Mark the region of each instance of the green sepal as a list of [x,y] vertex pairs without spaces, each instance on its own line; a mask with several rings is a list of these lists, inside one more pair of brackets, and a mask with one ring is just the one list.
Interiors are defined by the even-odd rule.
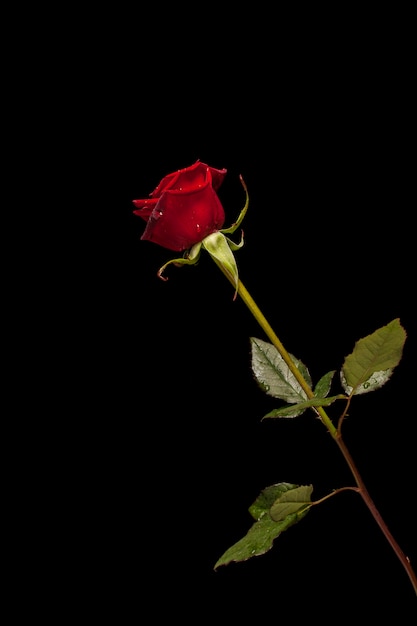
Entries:
[[244,240],[243,231],[242,234],[240,242],[238,244],[232,241],[230,238],[226,237],[226,239],[231,250],[234,251],[239,250],[244,244]]
[[[200,245],[208,252],[215,262],[229,279],[235,287],[235,298],[237,293],[239,279],[237,265],[230,246],[230,241],[222,232],[217,231],[204,238]],[[238,244],[232,244],[235,246]]]
[[249,203],[249,197],[246,185],[241,175],[240,180],[245,191],[246,196],[246,200],[245,204],[238,217],[237,221],[233,223],[230,227],[225,229],[221,229],[220,232],[224,234],[231,234],[235,232],[242,222],[245,216],[248,209]]
[[188,251],[186,251],[183,257],[176,259],[172,259],[166,263],[159,269],[157,274],[159,278],[165,281],[169,280],[162,275],[167,266],[173,264],[177,266],[186,265],[193,265],[197,263],[199,259],[201,250],[202,242],[198,242]]

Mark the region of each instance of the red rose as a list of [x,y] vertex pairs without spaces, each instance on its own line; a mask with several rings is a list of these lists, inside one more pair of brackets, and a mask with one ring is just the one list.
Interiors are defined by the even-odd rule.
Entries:
[[222,228],[225,220],[224,210],[215,190],[219,188],[227,172],[227,169],[218,170],[198,161],[192,165],[164,177],[155,189],[150,195],[150,199],[138,200],[133,200],[133,204],[138,208],[133,212],[145,220],[147,224],[141,239],[151,241],[173,251],[182,251],[190,248],[212,233]]

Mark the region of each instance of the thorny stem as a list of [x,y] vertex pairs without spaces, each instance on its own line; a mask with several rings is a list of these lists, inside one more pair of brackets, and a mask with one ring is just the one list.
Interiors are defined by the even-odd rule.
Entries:
[[[341,419],[338,430],[322,407],[315,407],[315,410],[338,446],[353,475],[358,489],[353,489],[358,492],[405,570],[417,596],[417,577],[408,558],[397,543],[375,505],[351,456],[342,438],[341,431]],[[279,353],[305,392],[308,398],[314,398],[314,393],[298,369],[290,356],[242,282],[238,279],[237,292]],[[219,267],[235,288],[235,279],[218,263]]]

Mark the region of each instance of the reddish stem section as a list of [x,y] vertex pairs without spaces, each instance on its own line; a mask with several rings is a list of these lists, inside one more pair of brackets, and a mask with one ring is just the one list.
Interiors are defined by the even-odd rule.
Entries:
[[346,461],[354,477],[359,490],[358,492],[361,496],[376,522],[398,558],[403,566],[413,586],[414,590],[417,596],[417,577],[412,567],[409,559],[402,550],[388,528],[375,505],[370,495],[344,442],[340,434],[334,438]]

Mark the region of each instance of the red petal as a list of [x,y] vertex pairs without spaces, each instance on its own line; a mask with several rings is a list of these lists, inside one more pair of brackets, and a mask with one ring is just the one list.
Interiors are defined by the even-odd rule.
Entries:
[[141,217],[147,222],[151,215],[154,208],[158,201],[157,199],[146,199],[144,200],[132,200],[133,204],[139,209],[132,212]]
[[208,180],[212,180],[212,184],[215,190],[220,186],[227,172],[227,169],[219,170],[211,167],[204,163],[198,161],[186,168],[181,169],[164,177],[156,188],[150,195],[152,197],[159,197],[164,191],[173,190],[180,190],[186,192],[205,184]]
[[182,191],[167,191],[163,193],[150,216],[141,239],[149,240],[171,250],[180,251],[187,249],[213,232],[222,228],[225,218],[223,207],[216,193],[208,181],[205,185],[186,193]]

